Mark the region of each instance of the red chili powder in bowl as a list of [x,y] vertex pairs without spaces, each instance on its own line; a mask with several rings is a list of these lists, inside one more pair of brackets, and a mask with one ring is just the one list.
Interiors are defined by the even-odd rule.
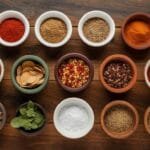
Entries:
[[23,23],[18,19],[12,18],[8,19],[7,19],[1,22],[0,25],[0,37],[4,40],[8,42],[15,42],[21,39],[25,31],[25,27]]

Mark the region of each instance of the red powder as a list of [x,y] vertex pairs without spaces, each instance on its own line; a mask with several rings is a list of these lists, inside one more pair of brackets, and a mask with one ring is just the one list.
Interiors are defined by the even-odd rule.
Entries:
[[0,37],[4,40],[8,42],[16,42],[16,41],[20,40],[23,35],[25,31],[25,29],[24,25],[19,19],[11,18],[9,19],[4,20],[1,24],[0,22]]

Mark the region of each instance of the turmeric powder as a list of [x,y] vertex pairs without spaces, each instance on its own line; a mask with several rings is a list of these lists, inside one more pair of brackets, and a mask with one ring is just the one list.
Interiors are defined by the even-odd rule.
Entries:
[[140,45],[150,42],[150,24],[146,22],[142,21],[133,21],[128,24],[127,25],[125,29],[125,35],[129,43],[130,42],[132,44],[136,45]]

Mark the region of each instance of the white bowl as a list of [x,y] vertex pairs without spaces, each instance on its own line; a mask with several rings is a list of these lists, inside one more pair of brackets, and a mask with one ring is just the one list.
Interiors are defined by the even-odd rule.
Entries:
[[[57,11],[48,11],[44,13],[39,16],[36,21],[35,26],[35,34],[38,40],[44,45],[48,47],[50,47],[54,48],[62,46],[68,42],[71,37],[72,33],[72,24],[70,20],[64,13]],[[40,33],[40,27],[44,20],[45,22],[45,20],[49,18],[57,18],[63,21],[64,21],[65,25],[66,23],[67,29],[67,33],[65,37],[61,42],[55,43],[51,43],[44,40]]]
[[28,19],[21,13],[17,11],[11,10],[7,10],[9,11],[5,11],[1,13],[0,14],[0,23],[5,20],[11,18],[15,18],[21,20],[25,27],[25,30],[24,34],[21,39],[15,42],[8,42],[4,40],[1,38],[0,39],[0,44],[1,44],[5,46],[12,47],[17,46],[21,44],[26,40],[28,36],[30,31],[30,27]]
[[1,58],[0,61],[0,82],[1,82],[4,76],[4,64]]
[[146,64],[145,66],[144,73],[145,81],[149,88],[150,86],[150,82],[148,78],[148,73],[147,75],[148,71],[149,67],[150,69],[150,59],[149,59]]
[[[68,98],[63,100],[63,101],[58,104],[54,112],[53,121],[54,119],[54,125],[58,132],[65,137],[72,139],[75,139],[80,138],[84,136],[89,133],[89,132],[92,128],[94,124],[94,113],[92,109],[89,104],[85,101],[79,98],[73,97],[72,98]],[[75,131],[70,131],[64,128],[62,124],[61,126],[61,121],[59,119],[61,113],[62,115],[62,110],[65,110],[65,108],[68,108],[72,106],[76,106],[80,108],[84,109],[85,113],[86,113],[88,118],[88,122],[85,127],[80,130],[73,132]]]
[[[110,15],[103,11],[95,10],[96,11],[91,11],[84,14],[81,18],[78,24],[78,32],[80,37],[84,43],[90,46],[95,47],[100,47],[105,45],[109,43],[113,38],[115,34],[115,25],[114,21]],[[102,19],[106,21],[108,23],[110,30],[109,34],[106,39],[101,42],[93,42],[87,39],[84,34],[83,31],[83,26],[87,20],[91,19],[92,18],[96,18],[94,17],[98,18],[97,17]]]

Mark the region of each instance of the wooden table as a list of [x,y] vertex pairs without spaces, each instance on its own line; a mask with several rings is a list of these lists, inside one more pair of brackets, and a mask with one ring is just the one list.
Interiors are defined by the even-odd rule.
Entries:
[[[4,79],[0,86],[0,100],[5,106],[7,110],[7,122],[4,128],[0,133],[0,150],[74,150],[112,150],[150,150],[150,137],[145,130],[143,124],[143,115],[145,110],[150,104],[150,89],[145,85],[143,71],[145,63],[150,57],[150,50],[137,53],[127,47],[122,40],[121,37],[120,29],[122,22],[126,16],[134,12],[139,11],[150,13],[150,0],[92,0],[37,0],[0,0],[0,12],[10,9],[14,9],[20,11],[26,15],[30,22],[31,28],[30,36],[24,44],[18,47],[12,48],[0,47],[0,56],[3,60],[5,64],[5,74]],[[58,133],[54,127],[52,118],[54,110],[58,103],[65,98],[73,96],[80,97],[86,100],[93,108],[95,115],[95,122],[94,127],[90,133],[84,138],[77,140],[70,140],[63,137]],[[57,84],[54,77],[54,65],[58,58],[63,55],[71,52],[78,52],[84,54],[92,60],[95,68],[95,73],[93,81],[87,90],[77,94],[71,94],[62,90]],[[108,93],[103,87],[99,81],[98,76],[98,69],[99,65],[104,58],[112,54],[116,54],[118,53],[125,54],[132,58],[135,61],[138,68],[138,80],[134,88],[127,93],[119,95]],[[13,86],[10,77],[10,72],[12,65],[17,58],[26,54],[32,54],[37,55],[44,59],[50,65],[50,79],[47,86],[44,91],[36,95],[21,95]],[[107,136],[100,127],[100,113],[103,107],[109,102],[117,99],[121,99],[131,102],[137,109],[140,116],[140,123],[138,129],[132,136],[125,140],[115,140]],[[73,26],[73,34],[71,40],[64,46],[58,49],[52,49],[42,46],[35,37],[34,32],[34,24],[37,17],[42,13],[49,10],[59,10],[64,12],[71,18]],[[116,32],[114,40],[106,46],[101,48],[92,48],[83,44],[80,39],[77,32],[77,25],[80,18],[85,12],[92,10],[97,10],[97,9],[106,11],[114,18],[116,25]],[[28,100],[33,100],[44,106],[47,112],[48,118],[48,122],[43,132],[39,135],[35,137],[26,137],[20,134],[20,132],[10,126],[10,120],[15,116],[15,112],[18,106]]]

